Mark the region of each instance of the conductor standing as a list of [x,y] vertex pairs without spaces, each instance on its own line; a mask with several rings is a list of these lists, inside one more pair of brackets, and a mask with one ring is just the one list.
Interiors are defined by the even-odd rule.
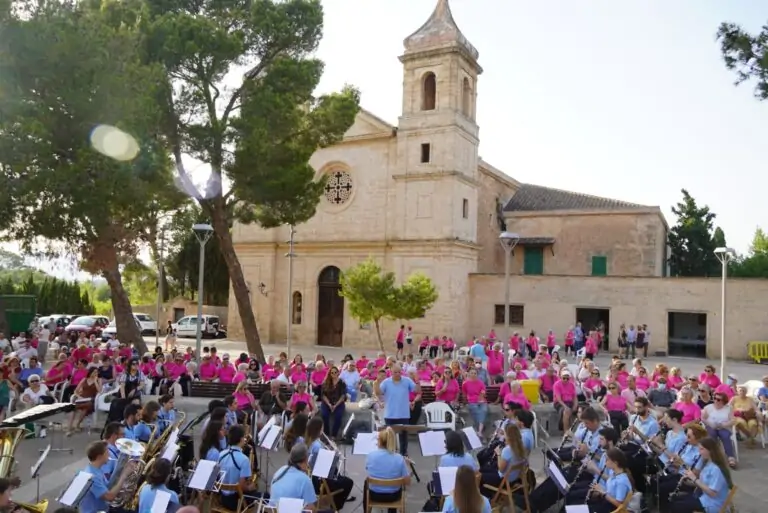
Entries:
[[[384,401],[384,420],[387,426],[402,425],[409,425],[412,405],[410,398],[410,393],[418,393],[418,385],[409,378],[402,376],[402,368],[400,364],[396,364],[391,367],[392,377],[383,379],[384,373],[379,373],[374,384],[374,392],[380,401]],[[399,438],[400,452],[403,456],[407,456],[408,436],[408,431],[399,431]]]

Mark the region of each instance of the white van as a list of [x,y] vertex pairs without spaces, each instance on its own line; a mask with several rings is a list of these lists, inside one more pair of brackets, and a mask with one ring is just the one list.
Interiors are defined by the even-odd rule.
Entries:
[[[185,316],[171,326],[176,330],[177,337],[192,338],[196,338],[197,334],[197,315]],[[218,335],[220,321],[217,316],[209,315],[202,315],[202,334],[203,338],[214,338]]]

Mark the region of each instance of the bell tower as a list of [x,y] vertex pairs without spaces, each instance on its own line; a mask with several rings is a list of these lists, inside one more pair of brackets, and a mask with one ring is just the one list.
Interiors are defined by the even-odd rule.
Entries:
[[[403,103],[398,125],[398,172],[407,183],[405,194],[412,201],[422,202],[421,195],[431,195],[429,213],[434,225],[434,237],[476,241],[477,181],[479,131],[476,120],[477,78],[483,72],[478,63],[479,53],[461,32],[453,17],[448,0],[439,0],[430,17],[419,29],[404,40],[404,52],[400,59],[403,65]],[[418,226],[428,210],[423,208],[408,222]],[[420,182],[418,199],[411,198],[416,182]]]

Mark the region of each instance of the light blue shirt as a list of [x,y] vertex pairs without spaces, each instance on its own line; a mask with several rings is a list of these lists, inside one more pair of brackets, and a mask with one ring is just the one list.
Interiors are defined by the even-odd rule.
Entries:
[[480,359],[484,362],[487,361],[487,355],[485,351],[485,347],[479,343],[475,343],[470,347],[469,354],[473,359]]
[[233,426],[238,424],[237,419],[237,415],[235,411],[230,410],[229,409],[225,415],[225,425],[226,429],[228,429]]
[[204,459],[209,461],[218,462],[220,454],[220,452],[219,448],[215,447],[210,447],[206,453],[205,457]]
[[593,431],[585,430],[586,436],[584,443],[587,445],[589,452],[596,454],[599,448],[599,442],[600,438],[599,433],[600,428],[596,429],[598,430]]
[[629,478],[625,471],[621,473],[611,476],[607,481],[605,490],[607,495],[618,501],[624,501],[629,494],[631,493],[633,488]]
[[152,429],[147,423],[141,422],[135,426],[134,431],[137,440],[141,442],[148,443],[152,435]]
[[[678,434],[673,431],[669,431],[666,436],[665,441],[666,450],[674,454],[679,454],[685,445],[687,438],[685,431],[681,430]],[[661,454],[658,458],[667,466],[670,462],[670,458],[665,454]]]
[[175,422],[176,418],[176,414],[175,410],[166,410],[162,407],[158,413],[158,421],[157,419],[159,433],[163,431]]
[[612,470],[606,467],[607,457],[607,452],[603,452],[597,466],[599,470],[598,474],[594,476],[593,482],[598,482],[598,477],[600,477],[599,484],[605,489],[607,486],[607,480],[611,478],[615,474]]
[[[404,459],[400,454],[390,452],[384,449],[376,449],[368,454],[366,460],[366,470],[369,476],[376,479],[397,479],[409,476],[409,472]],[[382,486],[375,486],[370,486],[370,490],[379,493],[392,493],[397,492],[400,488],[396,487]]]
[[533,451],[535,444],[535,439],[532,430],[523,427],[520,431],[522,440],[524,447],[529,454]]
[[170,494],[170,499],[169,504],[180,504],[177,493],[168,489],[164,484],[162,484],[155,487],[148,485],[143,485],[139,494],[138,509],[138,513],[151,513],[157,491],[163,491]]
[[131,439],[129,440],[139,441],[138,434],[138,425],[130,426],[124,423],[124,438]]
[[[242,479],[248,479],[252,476],[250,461],[248,457],[243,454],[242,450],[238,447],[230,447],[220,453],[218,462],[221,469],[225,474],[222,480],[223,484],[233,485],[238,483]],[[237,492],[233,491],[222,491],[222,495],[231,495]]]
[[290,467],[286,465],[276,471],[271,482],[270,495],[270,505],[276,508],[281,498],[303,499],[305,506],[311,505],[318,501],[311,478],[306,473],[295,467]]
[[347,390],[351,397],[351,401],[355,401],[357,396],[357,387],[361,380],[360,373],[356,371],[351,371],[345,370],[340,373],[340,379],[346,384]]
[[[694,445],[689,445],[681,452],[680,457],[687,466],[695,470],[702,468],[703,464],[703,460],[700,454],[699,447]],[[681,474],[684,472],[682,468],[678,470]]]
[[653,415],[649,414],[644,421],[639,415],[634,415],[634,426],[647,437],[650,438],[654,436],[659,433],[660,429],[659,423]]
[[102,511],[107,511],[109,508],[108,503],[103,498],[105,494],[109,491],[105,477],[102,469],[89,465],[83,471],[92,475],[91,484],[80,503],[78,508],[80,513],[96,513]]
[[586,443],[586,439],[589,433],[587,428],[584,423],[580,423],[577,427],[574,433],[573,439],[575,444]]
[[[507,463],[504,472],[499,471],[499,476],[503,478],[506,472],[509,470],[510,466],[514,466],[524,461],[524,458],[517,456],[507,444],[501,451],[500,458]],[[507,475],[507,481],[511,483],[517,480],[520,475],[520,469],[511,470]]]
[[410,378],[402,376],[399,382],[395,382],[392,378],[385,379],[380,385],[380,390],[383,396],[385,406],[384,411],[384,419],[398,419],[409,420],[411,413],[410,408],[409,393],[416,390],[416,385]]
[[711,497],[704,492],[699,499],[706,513],[718,513],[725,502],[730,491],[723,473],[719,467],[712,462],[708,462],[701,471],[699,478],[708,488],[716,492],[715,497]]
[[316,457],[319,452],[323,447],[320,441],[316,440],[312,442],[308,448],[308,455],[311,459],[311,457]]
[[110,481],[111,475],[120,456],[120,452],[117,447],[111,444],[107,444],[107,448],[109,455],[109,460],[101,468],[102,471],[108,483]]
[[440,457],[439,467],[458,467],[465,465],[470,467],[476,471],[480,468],[474,457],[470,453],[465,453],[459,457],[454,454],[445,454]]
[[[442,512],[451,513],[460,513],[458,509],[455,507],[453,497],[454,496],[450,495],[445,498],[443,505]],[[483,503],[481,513],[491,513],[491,507],[489,501],[486,497],[482,497]]]

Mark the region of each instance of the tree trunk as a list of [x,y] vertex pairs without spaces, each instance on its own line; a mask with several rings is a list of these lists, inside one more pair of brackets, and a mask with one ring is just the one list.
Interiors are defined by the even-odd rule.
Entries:
[[116,323],[118,339],[122,342],[132,344],[137,350],[140,356],[147,352],[147,346],[137,325],[133,316],[132,307],[128,296],[123,286],[116,258],[113,268],[103,270],[102,274],[107,281],[111,291],[111,301]]
[[201,202],[211,216],[211,220],[215,235],[219,243],[222,256],[226,263],[246,341],[248,353],[255,355],[258,360],[264,362],[265,358],[259,335],[255,317],[252,307],[248,286],[244,276],[242,268],[234,249],[227,215],[225,201],[221,196],[208,201]]
[[380,328],[379,319],[375,319],[374,322],[380,350],[382,353],[386,353],[384,346]]

